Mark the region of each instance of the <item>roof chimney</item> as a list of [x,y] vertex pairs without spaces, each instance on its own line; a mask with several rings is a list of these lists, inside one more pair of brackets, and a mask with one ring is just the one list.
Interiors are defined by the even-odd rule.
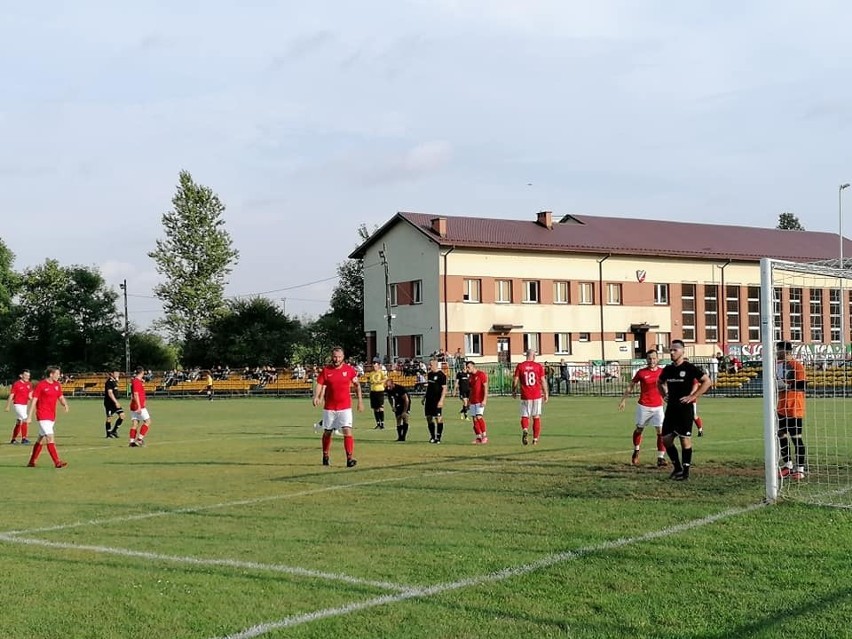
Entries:
[[431,229],[434,233],[443,238],[447,236],[447,217],[437,217],[431,219]]
[[542,211],[537,213],[537,223],[542,226],[552,231],[553,225],[553,216],[552,211]]

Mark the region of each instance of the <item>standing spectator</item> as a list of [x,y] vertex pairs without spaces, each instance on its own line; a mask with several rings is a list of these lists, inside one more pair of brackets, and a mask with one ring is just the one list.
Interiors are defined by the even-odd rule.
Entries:
[[55,447],[54,432],[56,417],[56,405],[58,401],[67,413],[70,408],[63,394],[60,382],[61,370],[58,366],[49,366],[46,371],[45,377],[36,385],[29,408],[28,421],[32,421],[34,414],[38,422],[39,428],[39,436],[34,446],[27,467],[34,467],[42,449],[43,443],[46,439],[46,447],[56,468],[63,468],[67,466],[67,462],[61,460]]
[[[106,438],[118,438],[118,431],[123,422],[124,413],[118,398],[118,384],[120,377],[120,371],[114,371],[109,373],[105,383],[103,401],[105,413],[105,422]],[[117,416],[114,428],[111,422],[113,414]]]
[[469,402],[470,394],[470,374],[466,368],[465,369],[459,370],[456,375],[456,394],[461,401],[462,407],[460,411],[461,419],[466,420],[468,419]]
[[400,384],[395,383],[393,379],[389,378],[386,382],[387,395],[394,410],[398,437],[396,441],[401,442],[405,442],[409,428],[410,398],[407,388]]
[[[663,424],[663,434],[666,450],[674,466],[670,479],[688,481],[692,455],[692,443],[691,438],[694,413],[692,405],[711,386],[708,374],[684,358],[684,343],[680,340],[673,340],[670,349],[672,363],[665,367],[658,380],[659,391],[667,401]],[[683,465],[674,442],[675,437],[679,438],[683,455]]]
[[565,382],[565,392],[567,395],[570,391],[570,368],[568,364],[563,357],[560,361],[559,369],[560,375],[560,380]]
[[663,442],[662,428],[664,416],[664,404],[663,397],[658,386],[658,380],[662,372],[658,365],[658,354],[656,350],[650,350],[646,352],[647,366],[638,370],[632,378],[619,403],[619,410],[624,411],[627,399],[637,384],[639,385],[640,393],[635,415],[635,428],[632,435],[633,449],[631,460],[632,465],[639,465],[639,454],[644,428],[648,425],[653,426],[656,431],[657,461],[657,467],[666,467],[665,454],[665,446]]
[[486,423],[484,417],[484,413],[488,395],[488,377],[486,373],[477,369],[473,361],[467,361],[466,366],[469,376],[470,392],[469,403],[470,414],[473,420],[473,430],[475,434],[475,438],[472,443],[475,444],[487,444],[488,442]]
[[526,361],[519,363],[515,368],[512,385],[512,397],[516,398],[519,387],[521,396],[520,409],[520,422],[522,430],[522,443],[525,447],[529,442],[529,429],[530,417],[533,421],[533,445],[538,445],[541,431],[541,425],[542,403],[548,402],[548,387],[544,367],[539,363],[535,362],[535,351],[531,349],[525,352]]
[[354,437],[352,433],[353,421],[351,389],[354,385],[357,397],[357,411],[363,412],[363,401],[361,388],[355,368],[344,362],[344,353],[342,348],[336,346],[331,353],[331,363],[323,368],[317,377],[313,400],[313,405],[318,406],[323,403],[322,465],[326,466],[330,465],[330,453],[332,434],[335,429],[343,433],[344,447],[347,460],[346,465],[349,469],[358,463],[354,457]]
[[[803,419],[805,414],[805,400],[806,378],[804,365],[793,357],[792,342],[783,341],[776,344],[776,358],[777,412],[779,449],[782,465],[779,473],[782,478],[801,479],[805,478],[806,449],[802,436]],[[791,442],[795,448],[796,461],[795,470],[790,452]]]
[[380,361],[375,357],[372,366],[372,370],[368,375],[368,379],[370,391],[370,405],[373,412],[376,425],[373,429],[384,429],[385,382],[388,378],[387,374],[383,369]]
[[146,393],[143,380],[144,368],[140,367],[135,368],[135,373],[131,383],[131,400],[130,404],[131,416],[131,428],[129,434],[129,447],[143,447],[145,444],[145,438],[149,430],[150,424],[150,415],[147,409],[146,397]]
[[207,370],[205,380],[206,390],[206,394],[208,401],[212,401],[214,393],[214,386],[213,388],[214,381],[210,371]]
[[5,409],[7,413],[13,404],[14,406],[16,419],[10,443],[17,444],[19,434],[21,438],[20,443],[27,446],[30,442],[28,438],[28,417],[27,413],[29,403],[32,397],[32,384],[30,380],[30,371],[24,368],[19,375],[19,379],[12,384]]
[[429,363],[430,369],[427,375],[427,383],[425,395],[423,400],[424,406],[424,411],[430,436],[430,443],[437,444],[441,442],[443,431],[443,421],[442,410],[447,391],[447,378],[445,373],[441,370],[437,359],[431,359]]

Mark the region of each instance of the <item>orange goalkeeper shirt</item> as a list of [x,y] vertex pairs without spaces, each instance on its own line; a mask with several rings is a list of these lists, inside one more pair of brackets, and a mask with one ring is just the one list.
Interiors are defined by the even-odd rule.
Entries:
[[805,369],[801,362],[791,359],[776,363],[776,378],[778,385],[777,412],[780,416],[796,418],[802,418],[805,414],[805,394],[804,385],[806,380]]

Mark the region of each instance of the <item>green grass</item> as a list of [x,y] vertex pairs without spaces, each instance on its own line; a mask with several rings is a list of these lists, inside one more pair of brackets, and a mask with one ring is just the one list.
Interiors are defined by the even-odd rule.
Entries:
[[[355,469],[345,469],[341,438],[335,437],[331,468],[320,466],[319,439],[310,425],[318,416],[307,400],[152,400],[153,424],[146,449],[130,449],[125,440],[104,440],[100,401],[71,400],[72,411],[58,421],[58,448],[70,466],[56,471],[45,452],[37,469],[24,468],[29,449],[4,444],[0,450],[0,484],[3,488],[0,638],[209,638],[235,635],[250,627],[294,617],[292,626],[268,631],[262,637],[516,638],[521,637],[636,638],[849,637],[852,605],[849,559],[852,554],[852,513],[790,502],[750,509],[763,498],[761,400],[702,400],[706,437],[695,440],[695,466],[690,483],[669,482],[668,471],[654,468],[653,438],[645,437],[642,467],[629,466],[632,413],[617,413],[617,399],[556,398],[546,406],[541,446],[521,447],[516,403],[502,398],[488,402],[489,446],[472,447],[469,422],[459,421],[453,400],[442,445],[428,445],[424,419],[415,416],[409,442],[397,444],[393,430],[373,431],[369,412],[357,416]],[[700,521],[730,509],[744,509],[712,521]],[[701,523],[681,532],[670,527],[691,522]],[[515,567],[518,574],[484,577]],[[342,610],[348,604],[363,604],[362,610]]]

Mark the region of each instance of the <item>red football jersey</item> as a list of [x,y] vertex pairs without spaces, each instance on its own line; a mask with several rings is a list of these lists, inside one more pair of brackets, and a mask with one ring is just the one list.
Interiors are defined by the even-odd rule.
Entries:
[[488,380],[487,374],[483,371],[479,370],[474,373],[470,374],[469,380],[470,386],[469,404],[478,404],[483,402],[485,398],[485,390]]
[[663,405],[663,398],[659,390],[657,383],[663,369],[660,366],[653,370],[648,367],[644,367],[636,372],[632,380],[633,383],[638,383],[640,387],[640,394],[638,402],[640,405],[648,407],[658,407]]
[[325,410],[344,410],[352,407],[352,400],[350,387],[353,383],[357,383],[358,377],[357,369],[345,363],[338,368],[329,365],[323,368],[317,379],[317,385],[325,385],[324,406]]
[[31,382],[26,382],[20,379],[13,383],[10,392],[13,398],[13,403],[19,405],[24,405],[28,404],[32,390],[32,386]]
[[33,398],[36,402],[36,419],[40,421],[56,421],[56,405],[58,400],[63,394],[61,386],[59,382],[53,382],[49,380],[41,380],[36,386],[33,394]]
[[532,361],[525,361],[517,364],[514,376],[519,379],[522,400],[528,400],[541,399],[543,396],[541,381],[545,375],[544,367],[540,363]]
[[134,377],[131,382],[131,393],[138,393],[138,404],[132,398],[130,409],[137,411],[146,408],[146,397],[144,383],[141,379]]

